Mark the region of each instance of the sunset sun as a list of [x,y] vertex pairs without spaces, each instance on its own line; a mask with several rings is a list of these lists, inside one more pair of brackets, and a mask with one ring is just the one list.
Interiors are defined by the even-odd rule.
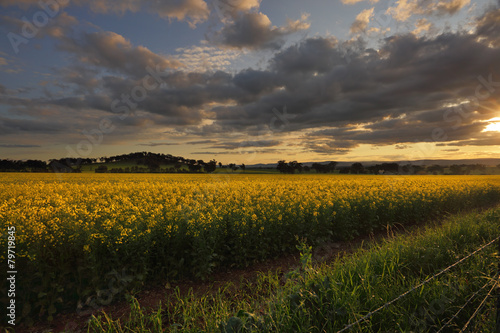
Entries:
[[488,123],[488,125],[484,128],[483,132],[500,132],[500,117],[495,117],[497,118],[493,118],[487,121]]

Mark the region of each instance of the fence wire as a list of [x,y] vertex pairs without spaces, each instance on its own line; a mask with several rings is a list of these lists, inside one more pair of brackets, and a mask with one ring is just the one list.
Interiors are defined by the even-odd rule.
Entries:
[[[461,259],[437,273],[415,286],[400,295],[392,300],[387,302],[378,308],[370,312],[356,321],[352,323],[347,325],[342,329],[336,332],[341,333],[346,331],[352,328],[360,323],[365,320],[369,318],[374,314],[390,305],[409,294],[415,290],[425,285],[435,278],[439,276],[468,259],[500,239],[500,235],[494,239],[476,250],[465,257]],[[493,285],[496,286],[496,283]]]
[[498,282],[499,281],[496,281],[488,293],[482,301],[478,307],[461,330],[460,331],[459,333],[461,333],[465,332],[465,331],[470,323],[471,323],[472,319],[476,316],[479,311],[483,306],[488,298],[491,294],[495,287],[497,286]]
[[470,302],[473,299],[484,289],[491,283],[491,280],[490,280],[485,284],[470,297],[462,307],[443,325],[436,333],[439,333],[451,323],[458,315]]

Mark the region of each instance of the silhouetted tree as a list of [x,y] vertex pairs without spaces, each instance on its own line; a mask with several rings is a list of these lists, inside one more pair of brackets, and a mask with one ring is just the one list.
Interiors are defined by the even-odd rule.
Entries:
[[364,172],[364,168],[362,164],[358,162],[351,164],[350,172],[353,174],[359,174]]
[[217,163],[214,159],[209,162],[205,164],[204,168],[206,172],[210,173],[215,171],[216,169]]

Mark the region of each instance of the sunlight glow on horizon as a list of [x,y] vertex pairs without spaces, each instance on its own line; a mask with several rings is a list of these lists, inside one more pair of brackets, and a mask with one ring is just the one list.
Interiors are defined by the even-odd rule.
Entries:
[[488,120],[487,121],[489,124],[484,128],[482,132],[500,132],[500,117],[496,117]]

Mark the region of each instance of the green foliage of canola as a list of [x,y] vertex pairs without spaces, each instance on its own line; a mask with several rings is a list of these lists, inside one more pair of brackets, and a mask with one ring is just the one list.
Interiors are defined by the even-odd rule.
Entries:
[[[0,226],[4,231],[10,226],[16,226],[17,269],[24,273],[18,276],[19,303],[24,304],[20,321],[35,317],[49,317],[60,310],[81,311],[107,304],[121,296],[125,290],[139,289],[145,281],[180,279],[184,277],[205,278],[217,267],[240,266],[295,250],[297,235],[315,244],[328,240],[343,240],[382,229],[394,224],[414,223],[444,214],[497,203],[500,197],[500,177],[496,176],[349,176],[327,175],[183,175],[37,174],[0,174]],[[0,240],[3,249],[7,246],[5,237]],[[2,262],[6,261],[5,252],[0,252]],[[0,298],[6,298],[3,289]]]

